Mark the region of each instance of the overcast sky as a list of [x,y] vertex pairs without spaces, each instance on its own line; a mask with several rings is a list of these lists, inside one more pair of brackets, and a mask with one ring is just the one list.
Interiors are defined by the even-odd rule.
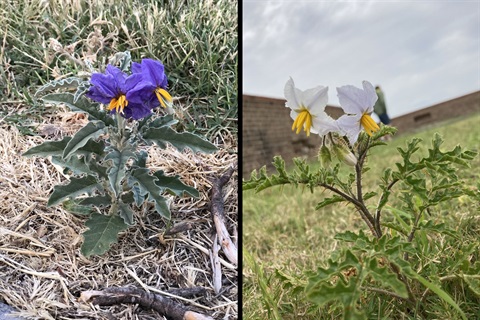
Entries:
[[450,0],[384,1],[257,1],[243,0],[243,93],[265,97],[284,98],[283,92],[285,84],[290,76],[294,79],[296,86],[303,90],[320,85],[329,86],[329,105],[339,105],[335,87],[350,84],[362,88],[362,80],[368,80],[374,85],[380,85],[384,92],[390,117],[402,115],[437,103],[480,90],[480,0]]

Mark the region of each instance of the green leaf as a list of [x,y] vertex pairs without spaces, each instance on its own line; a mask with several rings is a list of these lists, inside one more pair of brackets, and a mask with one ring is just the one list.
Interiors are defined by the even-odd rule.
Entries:
[[148,157],[148,153],[146,151],[142,150],[136,154],[136,161],[134,161],[134,165],[136,166],[145,168],[146,166],[146,162]]
[[377,257],[373,257],[370,261],[368,268],[368,274],[370,275],[381,284],[388,286],[396,293],[400,296],[404,298],[408,298],[408,292],[406,287],[404,283],[398,279],[397,275],[391,272],[385,267],[378,267]]
[[98,138],[104,131],[105,125],[102,121],[91,121],[84,127],[78,131],[68,143],[63,152],[62,158],[66,159],[69,157],[82,147],[86,145],[89,140]]
[[363,195],[363,199],[366,200],[367,200],[377,195],[377,193],[373,191],[369,192],[367,192],[367,193]]
[[157,118],[149,123],[148,126],[149,128],[153,128],[170,127],[175,124],[178,123],[178,120],[173,117],[173,115],[168,115],[161,117]]
[[151,128],[147,129],[143,137],[145,140],[153,142],[162,148],[166,148],[166,143],[169,143],[180,151],[183,151],[186,147],[196,152],[200,152],[211,153],[216,151],[217,149],[213,144],[203,139],[198,136],[188,132],[178,133],[172,129],[168,127],[162,127],[158,128]]
[[138,185],[141,196],[148,195],[149,200],[154,202],[156,210],[160,215],[167,219],[171,219],[171,214],[167,204],[165,198],[161,196],[162,189],[156,184],[157,178],[149,174],[149,169],[145,168],[138,168],[133,170],[129,178],[129,186],[134,184]]
[[97,103],[92,103],[86,98],[82,96],[75,100],[75,95],[68,93],[53,93],[43,96],[42,99],[44,102],[58,104],[63,104],[67,106],[71,111],[85,113],[89,116],[89,120],[98,120],[103,122],[108,125],[114,125],[114,119],[108,115],[103,111],[100,110]]
[[172,194],[178,196],[183,196],[187,193],[194,197],[199,198],[199,192],[194,188],[190,186],[186,185],[180,180],[178,175],[176,176],[166,176],[163,171],[160,170],[153,173],[153,174],[158,180],[154,182],[160,187],[162,191],[166,190]]
[[81,199],[78,199],[78,204],[84,206],[89,206],[104,207],[108,206],[112,204],[111,197],[107,194],[105,195],[89,197]]
[[76,215],[89,215],[95,212],[95,210],[90,206],[86,206],[80,205],[78,201],[72,200],[68,200],[64,202],[63,201],[62,205],[65,210]]
[[117,242],[118,233],[127,229],[129,227],[119,215],[103,215],[96,213],[91,215],[90,219],[85,222],[85,225],[90,229],[83,233],[84,239],[81,249],[82,254],[87,257],[91,255],[100,255],[109,250],[110,245]]
[[[143,204],[143,203],[145,200],[145,194],[142,194],[142,192],[139,186],[135,184],[132,184],[131,187],[132,194],[133,200],[138,208],[139,207]],[[133,181],[135,180],[128,179],[128,181]]]
[[59,141],[49,141],[45,142],[26,151],[23,156],[27,157],[36,156],[44,156],[42,157],[50,156],[59,155],[63,154],[63,151],[72,137],[65,137]]
[[90,169],[85,163],[84,159],[82,158],[75,157],[71,157],[67,160],[62,159],[60,156],[52,156],[52,163],[60,166],[68,170],[71,170],[75,175],[79,175],[80,174],[85,173],[89,174],[92,173]]
[[[23,156],[29,157],[32,156],[42,156],[44,157],[49,156],[53,156],[62,155],[64,150],[68,143],[72,138],[70,137],[65,137],[59,141],[49,141],[45,142],[40,145],[33,147],[24,153]],[[104,152],[105,145],[103,141],[96,142],[98,141],[89,140],[84,146],[79,149],[75,152],[80,155],[89,156],[93,153],[101,156]]]
[[108,170],[108,177],[111,187],[114,192],[116,197],[123,192],[121,186],[121,182],[125,176],[126,168],[127,161],[131,158],[136,158],[136,155],[129,149],[125,149],[121,151],[113,147],[109,148],[109,152],[105,158],[105,160],[111,160],[113,164]]
[[243,181],[242,186],[243,191],[251,189],[255,189],[255,192],[260,192],[260,191],[275,185],[281,185],[291,183],[290,178],[287,173],[285,167],[285,161],[279,156],[275,156],[273,164],[279,174],[277,175],[272,175],[269,177],[265,166],[261,168],[258,175],[255,169],[251,174],[250,180]]
[[92,176],[88,175],[80,178],[76,178],[72,177],[70,182],[68,185],[56,186],[55,185],[54,190],[49,199],[47,205],[49,207],[53,206],[59,203],[68,198],[74,199],[77,196],[85,193],[90,194],[96,190],[103,192],[103,188],[101,184],[97,182],[96,178]]
[[55,80],[51,81],[37,89],[35,96],[45,91],[50,90],[62,88],[76,88],[83,85],[88,84],[91,82],[87,81],[81,79],[77,77],[70,77],[65,79]]
[[119,216],[124,220],[125,224],[127,224],[131,226],[135,224],[134,221],[133,214],[134,216],[133,212],[130,207],[126,204],[122,202],[119,202],[118,206],[119,210]]
[[328,205],[340,202],[347,201],[341,196],[337,195],[333,195],[332,197],[324,199],[324,200],[316,205],[315,210],[319,210],[319,209],[324,207]]

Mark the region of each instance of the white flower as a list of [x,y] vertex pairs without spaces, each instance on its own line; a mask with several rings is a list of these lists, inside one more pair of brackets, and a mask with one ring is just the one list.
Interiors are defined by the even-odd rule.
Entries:
[[370,115],[372,114],[374,105],[378,98],[378,97],[372,84],[367,81],[362,81],[363,90],[353,86],[349,85],[338,88],[337,89],[340,105],[346,114],[339,118],[337,121],[339,127],[348,138],[352,146],[357,140],[359,134],[363,127],[367,133],[371,136],[380,129],[379,127]]
[[292,126],[292,130],[296,130],[297,135],[303,127],[308,137],[310,132],[318,134],[322,136],[330,132],[338,131],[338,127],[335,121],[324,112],[328,99],[328,87],[318,86],[314,88],[302,91],[295,87],[293,79],[290,77],[285,86],[284,93],[287,100],[286,107],[292,109],[290,115],[294,122]]

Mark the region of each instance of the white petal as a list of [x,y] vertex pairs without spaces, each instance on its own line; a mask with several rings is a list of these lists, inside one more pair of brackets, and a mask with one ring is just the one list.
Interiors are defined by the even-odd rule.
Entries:
[[295,121],[295,120],[297,117],[299,113],[292,109],[290,113],[290,117]]
[[344,86],[337,88],[338,95],[341,106],[344,111],[348,114],[362,114],[366,112],[369,113],[373,111],[373,106],[378,98],[375,91],[373,87],[368,81],[364,81],[363,84],[364,90],[350,85]]
[[337,123],[339,128],[342,132],[345,136],[346,135],[349,140],[351,145],[352,145],[357,141],[358,137],[359,134],[362,128],[360,123],[361,115],[357,116],[352,116],[344,115],[337,119]]
[[373,85],[369,82],[365,80],[362,83],[367,99],[367,104],[370,106],[368,110],[367,108],[367,113],[369,113],[373,112],[373,107],[378,99],[378,97],[375,89]]
[[315,116],[312,120],[312,127],[311,132],[314,133],[318,134],[322,136],[325,135],[330,132],[339,132],[341,131],[336,121],[325,113],[323,111],[323,115],[319,115]]
[[293,79],[290,77],[285,86],[284,91],[285,98],[287,99],[286,106],[292,109],[297,109],[301,106],[302,91],[296,88]]
[[324,112],[326,106],[328,101],[328,87],[321,86],[317,86],[317,87],[307,90],[303,93],[303,97],[302,101],[309,110],[312,115],[320,114]]

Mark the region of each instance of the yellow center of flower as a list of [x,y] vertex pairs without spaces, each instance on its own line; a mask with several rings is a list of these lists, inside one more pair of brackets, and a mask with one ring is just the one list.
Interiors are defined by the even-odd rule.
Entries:
[[167,102],[171,102],[172,100],[172,98],[170,94],[165,90],[159,87],[155,90],[155,92],[156,96],[160,103],[161,103],[162,107],[166,108],[166,105],[164,101],[165,99]]
[[365,114],[362,115],[361,120],[361,124],[364,128],[366,132],[369,136],[370,136],[374,135],[372,134],[380,130],[379,126],[377,124],[370,115],[365,113]]
[[126,97],[123,93],[119,96],[114,98],[112,98],[108,107],[108,111],[112,111],[114,108],[118,114],[118,112],[123,113],[123,109],[128,105],[128,100],[127,102]]
[[300,131],[302,127],[303,127],[308,137],[310,134],[310,130],[312,126],[312,120],[313,116],[310,113],[306,108],[303,108],[297,116],[292,126],[292,130],[293,130],[297,129],[296,133],[297,135]]

